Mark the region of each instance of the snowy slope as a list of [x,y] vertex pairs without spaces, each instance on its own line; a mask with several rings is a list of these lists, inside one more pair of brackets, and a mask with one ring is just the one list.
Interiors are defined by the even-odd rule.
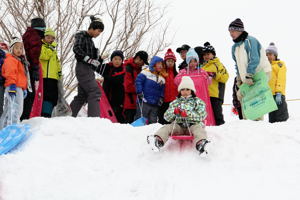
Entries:
[[224,107],[227,123],[220,127],[207,127],[210,143],[208,157],[200,158],[192,146],[180,151],[178,143],[171,141],[161,153],[152,153],[146,142],[146,136],[159,128],[159,124],[138,128],[134,128],[129,125],[113,124],[104,119],[73,118],[69,117],[48,119],[38,118],[32,119],[26,122],[32,125],[32,134],[28,141],[15,152],[0,157],[0,200],[7,200],[108,200],[112,199],[133,200],[152,200],[211,199],[250,200],[258,199],[271,200],[283,199],[294,200],[299,199],[300,191],[300,125],[299,102],[289,103],[291,118],[287,123],[270,124],[265,122],[239,121],[230,114],[230,106]]

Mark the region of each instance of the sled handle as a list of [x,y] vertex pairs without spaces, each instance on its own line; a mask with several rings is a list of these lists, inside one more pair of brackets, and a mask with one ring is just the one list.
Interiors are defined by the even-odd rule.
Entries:
[[143,109],[143,103],[144,103],[142,98],[141,102],[142,100],[141,104],[139,99],[137,99],[138,105],[141,113],[141,117],[143,117],[143,111],[142,113]]
[[11,99],[10,105],[11,103],[10,108],[10,125],[12,125],[13,121],[13,105],[15,100],[15,96],[13,96],[9,98]]

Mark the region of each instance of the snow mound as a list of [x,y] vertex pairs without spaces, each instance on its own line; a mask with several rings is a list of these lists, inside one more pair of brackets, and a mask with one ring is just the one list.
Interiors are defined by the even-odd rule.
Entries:
[[192,145],[188,144],[182,149],[177,141],[170,141],[160,153],[153,153],[146,142],[146,136],[154,132],[162,126],[158,124],[135,128],[128,125],[114,124],[105,119],[60,117],[51,119],[35,118],[27,121],[32,127],[32,134],[25,143],[14,152],[0,157],[0,200],[97,200],[101,199],[144,200],[159,199],[164,200],[201,199],[209,200],[214,199],[248,200],[259,199],[286,199],[293,200],[299,199],[300,189],[300,127],[298,115],[285,123],[270,124],[264,121],[259,122],[231,120],[221,127],[206,127],[211,142],[208,147],[209,154],[205,157],[200,157]]

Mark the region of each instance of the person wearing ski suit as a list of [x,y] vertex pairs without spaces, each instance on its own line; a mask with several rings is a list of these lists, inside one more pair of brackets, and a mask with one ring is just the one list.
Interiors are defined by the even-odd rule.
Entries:
[[110,58],[111,60],[112,61],[101,66],[100,73],[104,78],[103,87],[104,90],[108,100],[113,110],[118,122],[120,123],[124,123],[125,121],[123,114],[124,92],[124,87],[123,83],[124,83],[125,68],[123,64],[124,56],[122,51],[118,50],[117,50],[112,53]]
[[61,66],[58,57],[56,48],[57,44],[58,43],[54,42],[55,36],[55,32],[51,29],[46,29],[45,32],[45,37],[42,41],[42,47],[40,57],[40,62],[42,66],[43,78],[43,90],[44,98],[43,96],[42,116],[45,117],[51,117],[52,112],[54,107],[57,105],[58,97],[58,82],[61,78]]
[[74,98],[70,105],[72,112],[72,116],[76,117],[82,106],[87,102],[88,104],[88,117],[100,117],[100,107],[99,103],[101,95],[100,90],[96,81],[95,76],[95,71],[99,71],[99,67],[102,63],[102,60],[100,56],[97,48],[96,48],[92,39],[98,37],[102,33],[104,29],[104,25],[101,19],[91,16],[91,23],[87,31],[81,31],[75,34],[75,41],[73,49],[77,62],[75,70],[76,72],[76,77],[78,81],[78,94]]
[[158,108],[162,105],[164,96],[165,80],[161,74],[163,67],[163,59],[155,55],[151,60],[150,65],[149,63],[149,68],[145,68],[137,77],[135,83],[137,95],[138,96],[137,103],[137,113],[135,117],[135,121],[141,117],[144,117],[148,119],[149,124],[157,122],[158,114]]
[[23,35],[22,37],[24,45],[25,51],[26,56],[30,64],[29,71],[30,77],[30,81],[32,88],[32,92],[28,92],[27,96],[24,100],[24,105],[23,112],[20,120],[29,119],[33,104],[35,96],[35,82],[39,81],[40,71],[40,63],[39,59],[41,51],[42,45],[42,40],[44,37],[44,32],[46,28],[46,26],[45,21],[41,18],[35,18],[31,20],[31,27],[28,27],[26,31]]
[[2,67],[2,75],[5,79],[5,104],[4,111],[1,117],[0,122],[0,130],[10,124],[14,124],[19,123],[21,115],[23,111],[23,101],[27,94],[27,79],[26,72],[28,65],[27,61],[25,60],[23,43],[21,39],[17,38],[13,38],[10,45],[9,53],[6,54],[6,58]]
[[163,124],[167,124],[170,122],[167,122],[164,118],[164,114],[168,108],[170,103],[171,102],[176,99],[177,93],[178,95],[177,89],[177,85],[175,85],[174,80],[177,74],[176,67],[176,59],[175,55],[172,51],[171,49],[168,49],[165,55],[164,60],[164,69],[165,73],[162,74],[165,79],[164,99],[163,103],[159,109],[158,115],[159,119],[159,123]]
[[285,63],[279,59],[278,58],[278,52],[277,48],[274,43],[270,43],[269,47],[266,49],[266,53],[269,60],[272,66],[272,74],[270,82],[269,80],[269,85],[272,91],[273,96],[274,94],[274,99],[277,105],[278,109],[278,110],[269,113],[269,121],[270,123],[287,121],[289,117],[288,109],[285,96],[286,82],[286,71],[287,71]]
[[140,51],[136,53],[134,57],[129,59],[124,62],[125,69],[124,82],[124,90],[125,94],[124,99],[124,109],[125,123],[132,123],[136,114],[136,102],[137,96],[135,84],[135,81],[139,73],[141,72],[142,68],[145,64],[148,65],[148,56],[147,52],[143,51]]
[[[265,72],[268,78],[270,78],[272,69],[270,64],[266,56],[265,51],[262,47],[259,41],[255,38],[249,35],[244,29],[244,23],[238,18],[232,22],[231,22],[228,29],[233,40],[234,44],[232,47],[232,57],[236,64],[237,82],[238,87],[243,83],[250,85],[254,84],[253,76],[258,72],[263,71]],[[240,91],[238,89],[237,95],[240,102],[243,98]]]
[[171,135],[188,135],[192,134],[194,137],[194,143],[197,149],[200,153],[204,152],[204,148],[207,143],[207,136],[206,132],[204,128],[205,126],[203,122],[207,116],[205,103],[195,95],[196,90],[192,79],[188,76],[184,76],[178,88],[179,93],[177,99],[171,102],[169,107],[164,116],[165,120],[173,123],[171,124],[165,125],[161,128],[152,136],[148,136],[148,142],[154,142],[154,144],[157,148],[161,148],[167,141]]
[[210,78],[211,82],[208,87],[209,90],[210,100],[214,114],[216,125],[221,125],[225,123],[223,115],[223,112],[222,107],[224,99],[225,91],[225,85],[229,77],[229,75],[225,67],[224,66],[216,56],[216,54],[215,50],[213,46],[212,47],[208,41],[204,45],[203,52],[203,56],[205,61],[203,66],[202,69],[205,70],[208,74]]

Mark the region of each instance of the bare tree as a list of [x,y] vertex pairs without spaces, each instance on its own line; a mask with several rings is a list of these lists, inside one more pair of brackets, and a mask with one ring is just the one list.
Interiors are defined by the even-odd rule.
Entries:
[[21,36],[25,31],[30,21],[34,17],[39,16],[45,19],[47,26],[52,28],[57,34],[57,38],[59,57],[63,67],[64,81],[64,86],[69,89],[68,96],[76,86],[75,71],[75,59],[72,49],[74,41],[74,34],[81,29],[86,29],[88,21],[88,16],[98,14],[104,19],[105,31],[97,44],[103,57],[107,57],[112,51],[117,49],[124,51],[127,58],[133,56],[135,52],[141,49],[148,51],[151,56],[155,55],[171,44],[166,39],[169,24],[165,19],[166,7],[155,6],[153,2],[149,0],[55,0],[51,1],[47,0],[2,0],[3,4],[0,14],[0,40],[9,42],[12,36]]

